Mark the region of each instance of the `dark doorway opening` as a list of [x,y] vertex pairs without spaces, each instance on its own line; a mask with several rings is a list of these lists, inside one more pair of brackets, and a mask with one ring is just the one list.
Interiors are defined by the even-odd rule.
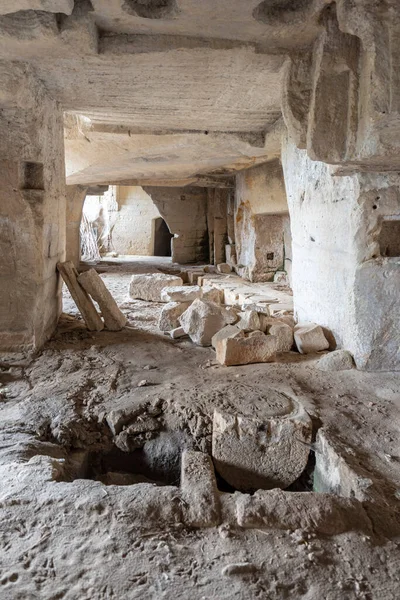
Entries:
[[154,256],[171,256],[171,239],[173,238],[173,234],[171,234],[167,225],[163,218],[159,217],[154,220]]

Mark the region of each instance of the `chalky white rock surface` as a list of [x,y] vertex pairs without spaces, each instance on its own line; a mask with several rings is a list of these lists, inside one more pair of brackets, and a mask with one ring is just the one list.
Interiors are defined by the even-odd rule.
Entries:
[[166,287],[170,287],[183,286],[182,278],[172,275],[165,274],[160,272],[161,273],[139,274],[134,274],[131,279],[129,291],[130,298],[158,302],[166,302],[161,298],[162,290]]

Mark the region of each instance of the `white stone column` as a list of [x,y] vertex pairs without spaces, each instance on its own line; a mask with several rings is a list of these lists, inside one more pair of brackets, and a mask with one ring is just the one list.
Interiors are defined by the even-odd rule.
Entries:
[[10,351],[40,347],[53,332],[61,310],[61,285],[56,269],[57,262],[65,258],[65,184],[63,122],[63,114],[60,106],[51,99],[26,65],[14,63],[0,63],[0,87],[2,91],[0,98],[0,161],[0,350]]

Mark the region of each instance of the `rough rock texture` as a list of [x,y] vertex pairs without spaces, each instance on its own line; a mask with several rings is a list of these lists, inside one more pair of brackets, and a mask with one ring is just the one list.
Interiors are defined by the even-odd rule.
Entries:
[[67,262],[63,263],[57,263],[57,269],[61,275],[74,301],[84,320],[89,331],[100,331],[104,328],[104,324],[93,302],[85,288],[78,283],[78,273],[72,262]]
[[192,302],[198,298],[202,297],[202,288],[199,286],[172,286],[162,290],[161,295],[162,301],[169,302]]
[[207,301],[211,301],[215,303],[219,304],[223,303],[224,296],[223,291],[213,287],[207,286],[203,286],[202,289],[202,298]]
[[227,325],[220,330],[212,337],[211,344],[215,350],[219,342],[226,338],[235,337],[244,338],[245,334],[243,330],[234,325]]
[[370,536],[371,528],[369,516],[360,502],[356,500],[332,496],[328,494],[321,494],[315,495],[311,511],[309,493],[285,492],[281,490],[272,490],[270,491],[258,491],[252,496],[242,494],[236,502],[237,518],[241,527],[274,527],[292,530],[307,530],[311,527],[323,535],[335,535],[352,530],[357,530]]
[[221,521],[219,494],[215,477],[213,464],[210,457],[203,453],[185,450],[182,455],[181,494],[183,501],[183,518],[185,523],[190,527],[212,527],[218,525]]
[[86,186],[72,185],[68,185],[66,188],[66,260],[72,262],[77,269],[81,257],[80,238],[80,226],[82,215],[83,206],[87,191]]
[[237,324],[237,327],[246,331],[253,331],[262,329],[261,324],[260,317],[257,311],[250,309],[243,312],[239,312],[239,320]]
[[236,272],[251,281],[269,281],[273,279],[275,271],[283,267],[285,254],[284,243],[284,231],[285,225],[288,220],[286,195],[281,164],[278,159],[246,171],[237,175],[236,179],[235,202],[235,239],[237,259]]
[[342,173],[335,176],[331,167],[320,162],[311,161],[304,150],[297,150],[290,141],[285,141],[282,154],[293,238],[292,282],[296,317],[299,322],[316,322],[331,331],[338,347],[350,351],[358,368],[370,370],[385,370],[399,367],[400,330],[399,326],[400,302],[398,291],[400,284],[400,273],[398,258],[387,256],[380,243],[384,223],[390,221],[394,227],[399,218],[399,176],[394,173]]
[[194,343],[203,346],[210,346],[213,336],[226,325],[236,321],[236,315],[230,314],[228,310],[210,301],[205,301],[201,299],[196,299],[182,315],[179,320],[183,329],[190,337]]
[[229,264],[225,263],[221,263],[217,264],[217,271],[222,274],[227,274],[231,272],[232,271],[232,267]]
[[310,418],[302,406],[289,398],[279,401],[276,416],[268,405],[263,408],[256,405],[253,415],[215,409],[213,421],[212,454],[215,467],[219,474],[235,488],[246,491],[257,489],[271,489],[275,487],[286,488],[298,478],[306,467],[309,453],[308,445],[311,441],[312,425]]
[[158,326],[161,331],[171,331],[179,328],[179,319],[182,314],[187,310],[190,305],[190,302],[168,302],[162,309],[159,317]]
[[100,308],[101,314],[107,329],[113,331],[119,331],[127,324],[127,317],[122,313],[110,292],[106,287],[103,281],[94,269],[91,269],[78,275],[78,282],[83,288],[98,304]]
[[162,273],[152,273],[148,274],[133,274],[130,282],[129,293],[130,297],[148,301],[161,302],[165,302],[167,301],[162,299],[162,290],[166,287],[172,286],[170,287],[182,286],[183,282],[180,277],[173,275],[169,275]]
[[368,476],[367,470],[363,473],[362,465],[355,459],[354,455],[329,432],[321,428],[318,432],[316,438],[316,462],[314,474],[314,488],[316,492],[329,493],[350,498],[355,498],[362,501],[373,499],[375,494],[372,485],[372,481]]
[[216,341],[216,358],[219,363],[227,366],[236,365],[244,365],[254,363],[270,362],[274,360],[277,352],[277,340],[275,336],[268,336],[260,331],[254,332],[246,337],[230,337],[221,339]]
[[294,342],[294,336],[292,327],[285,323],[279,323],[273,324],[269,327],[269,334],[276,337],[277,347],[277,352],[288,352],[292,349]]
[[317,364],[317,368],[323,371],[338,371],[349,370],[354,367],[354,363],[352,355],[348,351],[344,350],[337,350],[327,354],[320,359]]
[[298,351],[303,354],[315,353],[329,348],[329,343],[325,336],[321,326],[312,323],[310,324],[299,324],[294,327],[294,337]]
[[63,127],[62,108],[50,97],[42,84],[36,80],[29,65],[13,64],[2,61],[0,68],[0,212],[0,350],[19,350],[38,348],[48,339],[55,329],[61,310],[61,280],[56,269],[57,262],[65,260],[65,172],[63,146]]

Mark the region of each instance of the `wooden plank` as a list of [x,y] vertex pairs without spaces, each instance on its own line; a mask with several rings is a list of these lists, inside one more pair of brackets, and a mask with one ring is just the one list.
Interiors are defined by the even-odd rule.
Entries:
[[114,331],[120,330],[126,325],[127,321],[126,317],[120,310],[113,297],[94,268],[82,273],[78,277],[78,282],[84,289],[98,304],[107,329]]
[[91,331],[100,331],[104,328],[104,324],[93,303],[91,298],[78,282],[78,273],[74,265],[71,261],[68,261],[63,263],[57,263],[57,268],[60,273],[70,292],[72,297],[78,308],[86,324],[87,328]]

